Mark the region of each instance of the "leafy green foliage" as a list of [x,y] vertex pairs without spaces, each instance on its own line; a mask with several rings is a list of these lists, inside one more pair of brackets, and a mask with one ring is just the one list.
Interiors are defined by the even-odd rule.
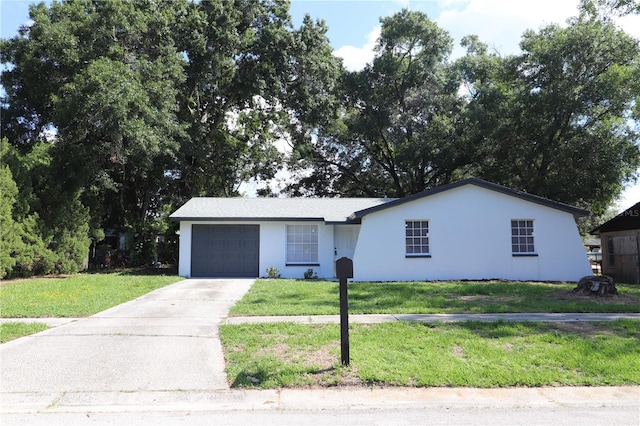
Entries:
[[[20,190],[32,188],[27,204],[44,222],[54,249],[64,254],[57,264],[59,269],[76,270],[77,253],[86,241],[75,241],[80,234],[92,235],[96,244],[107,229],[127,233],[131,260],[136,264],[147,264],[158,256],[157,236],[169,230],[167,215],[191,196],[216,195],[237,196],[240,183],[251,179],[264,180],[273,177],[282,165],[282,155],[275,142],[284,135],[308,139],[308,128],[323,117],[331,89],[340,69],[325,35],[326,27],[307,18],[299,30],[292,29],[287,0],[238,2],[170,0],[160,4],[151,0],[75,1],[33,5],[29,11],[33,24],[20,30],[19,36],[2,41],[0,59],[9,66],[2,72],[2,83],[7,93],[2,102],[2,131],[23,156],[45,144],[47,130],[55,142],[48,147],[49,163],[41,186],[14,177]],[[63,216],[43,214],[64,204]]]
[[[615,27],[604,12],[637,13],[635,3],[625,0],[584,0],[580,15],[565,27],[549,26],[523,34],[521,55],[506,58],[492,53],[475,35],[463,38],[468,54],[456,62],[448,61],[453,39],[423,13],[406,10],[381,20],[382,30],[373,62],[360,72],[347,72],[333,55],[325,23],[306,17],[299,28],[292,28],[288,0],[193,1],[116,0],[106,1],[74,0],[31,6],[32,25],[21,28],[17,36],[0,42],[3,89],[1,130],[12,150],[3,150],[2,184],[6,191],[1,220],[8,225],[2,243],[13,250],[2,258],[0,272],[16,275],[75,271],[82,267],[90,243],[95,249],[108,230],[127,234],[128,258],[135,264],[148,264],[159,256],[158,235],[166,234],[169,260],[177,258],[175,226],[167,224],[167,215],[192,196],[238,196],[241,183],[252,180],[263,184],[286,166],[295,180],[286,190],[292,195],[405,196],[472,175],[602,214],[640,167],[637,126],[640,115],[640,67],[638,42]],[[260,195],[272,195],[278,190],[262,186]]]
[[[0,277],[25,276],[50,273],[56,269],[56,262],[65,257],[62,251],[55,250],[51,244],[55,235],[61,235],[48,228],[40,218],[38,210],[43,210],[39,191],[46,189],[46,168],[50,161],[46,145],[38,144],[28,155],[21,155],[17,150],[6,143],[6,139],[3,139],[0,161],[2,165],[2,186],[3,224],[0,245],[2,249],[2,267],[0,271]],[[71,264],[71,270],[64,269],[62,264],[58,264],[59,272],[70,272],[78,267]],[[82,249],[82,257],[86,254]],[[64,249],[66,244],[59,246]],[[49,213],[55,213],[52,208]]]
[[587,13],[591,16],[596,17],[601,16],[606,19],[612,15],[615,16],[617,15],[622,16],[632,14],[640,14],[640,3],[636,0],[581,0],[579,6],[580,10]]
[[[21,235],[21,230],[18,224],[14,221],[12,213],[18,191],[17,186],[13,178],[11,171],[8,166],[0,163],[0,264],[0,278],[4,278],[12,269],[16,262],[14,257],[10,255],[18,249]],[[3,138],[0,149],[5,150],[6,140]]]
[[455,150],[456,128],[461,104],[457,96],[458,84],[445,63],[453,45],[451,37],[420,12],[411,12],[406,9],[394,16],[381,19],[382,32],[376,48],[376,57],[363,71],[346,73],[343,82],[344,107],[339,121],[321,131],[316,141],[297,148],[309,156],[300,166],[312,168],[313,173],[291,187],[292,193],[310,191],[318,195],[383,196],[402,196],[421,191],[441,183],[447,183],[454,179],[454,165],[460,158]]
[[475,36],[465,37],[462,42],[468,54],[453,63],[446,61],[452,45],[450,36],[422,13],[405,11],[381,20],[382,30],[374,60],[361,72],[345,73],[341,88],[343,98],[339,118],[329,125],[319,128],[316,140],[296,146],[302,160],[295,165],[302,170],[299,180],[290,186],[289,193],[335,196],[402,196],[415,193],[465,177],[474,176],[558,201],[591,209],[596,214],[602,214],[620,193],[623,185],[636,177],[640,161],[639,139],[637,130],[640,69],[638,41],[617,28],[611,21],[585,15],[571,19],[566,27],[551,25],[524,34],[521,42],[522,54],[506,58],[492,52]]
[[461,62],[464,72],[471,76],[472,94],[466,113],[469,147],[475,153],[472,171],[476,176],[548,198],[590,208],[598,214],[602,213],[620,192],[624,182],[633,178],[640,163],[637,134],[629,114],[637,100],[640,50],[638,42],[610,23],[593,20],[575,19],[565,28],[553,25],[542,28],[538,33],[531,31],[524,34],[521,44],[523,55],[501,59],[494,56],[477,55],[471,60],[466,59]]

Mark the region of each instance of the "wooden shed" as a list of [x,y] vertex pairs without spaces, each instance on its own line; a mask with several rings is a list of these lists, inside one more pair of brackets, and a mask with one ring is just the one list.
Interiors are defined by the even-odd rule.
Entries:
[[631,283],[640,283],[640,202],[591,231],[595,235],[600,235],[602,255],[602,273],[613,277],[616,282]]

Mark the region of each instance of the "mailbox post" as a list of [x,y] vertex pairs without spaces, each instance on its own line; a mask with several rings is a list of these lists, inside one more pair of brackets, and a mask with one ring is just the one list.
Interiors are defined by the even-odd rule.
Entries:
[[336,261],[336,274],[339,280],[340,294],[340,315],[341,337],[341,364],[347,366],[350,364],[350,350],[349,335],[348,312],[348,303],[347,280],[349,278],[353,278],[353,263],[351,259],[343,257]]

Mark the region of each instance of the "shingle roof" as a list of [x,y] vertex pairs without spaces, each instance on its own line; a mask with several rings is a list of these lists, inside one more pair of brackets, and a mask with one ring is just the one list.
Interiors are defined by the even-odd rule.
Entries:
[[420,193],[401,198],[236,198],[195,197],[191,199],[170,216],[170,220],[197,221],[297,221],[314,221],[359,223],[364,216],[371,213],[470,184],[556,209],[571,213],[575,216],[589,215],[588,211],[568,205],[475,178],[470,178]]
[[597,235],[603,232],[610,232],[640,229],[640,202],[639,202],[596,228],[590,231],[591,234]]
[[302,220],[306,221],[345,222],[353,212],[376,206],[394,200],[386,198],[232,198],[198,197],[191,199],[170,216],[170,220],[188,220],[197,221],[210,220],[214,221],[231,220],[248,220],[252,221],[287,220],[291,221]]

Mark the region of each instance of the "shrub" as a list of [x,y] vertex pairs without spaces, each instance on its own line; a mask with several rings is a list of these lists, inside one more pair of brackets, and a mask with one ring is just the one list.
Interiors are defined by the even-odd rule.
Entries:
[[305,280],[316,279],[318,278],[317,273],[314,273],[313,269],[311,268],[304,272],[304,278]]
[[280,272],[278,269],[272,266],[267,268],[266,271],[268,278],[279,278],[281,277]]

